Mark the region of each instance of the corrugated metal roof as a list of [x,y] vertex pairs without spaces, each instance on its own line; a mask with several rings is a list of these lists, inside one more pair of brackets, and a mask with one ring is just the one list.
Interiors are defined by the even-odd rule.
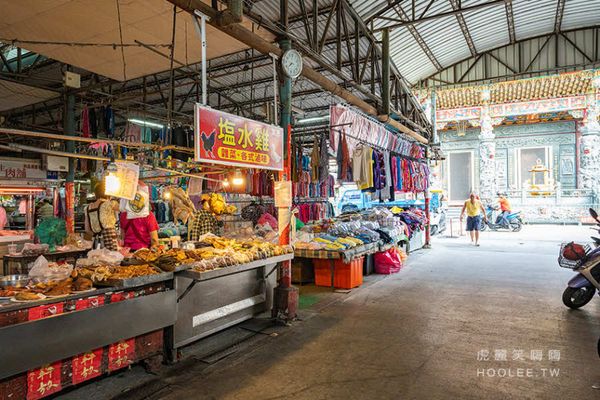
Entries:
[[[456,16],[451,14],[442,17],[418,23],[413,26],[422,40],[421,46],[406,26],[394,28],[391,41],[392,59],[401,73],[409,82],[414,83],[435,73],[437,68],[426,54],[428,48],[443,69],[472,56]],[[505,3],[491,0],[463,0],[461,3],[464,8],[490,3],[491,5],[464,12],[464,19],[477,53],[510,44]],[[554,32],[557,7],[557,0],[512,0],[516,40],[520,40]],[[600,25],[600,0],[568,0],[565,4],[561,29],[570,29]],[[351,4],[366,22],[377,15],[398,20],[413,19],[413,2],[405,1],[398,4],[395,8],[382,12],[391,3],[387,0],[350,0]],[[453,11],[451,0],[415,0],[414,16],[418,19],[422,17],[429,17]],[[374,29],[378,29],[399,23],[393,21],[376,18],[372,21]]]

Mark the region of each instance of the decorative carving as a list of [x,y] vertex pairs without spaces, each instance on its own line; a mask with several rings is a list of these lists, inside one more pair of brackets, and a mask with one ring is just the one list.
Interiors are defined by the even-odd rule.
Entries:
[[495,152],[495,144],[493,140],[482,140],[479,147],[480,155],[479,176],[480,186],[480,198],[487,201],[491,201],[494,199],[496,191],[496,175]]
[[576,109],[578,110],[571,110],[567,112],[574,118],[577,119],[582,119],[584,116],[584,111],[580,109]]
[[480,156],[479,174],[480,188],[480,197],[485,200],[492,201],[496,192],[496,176],[495,153],[495,138],[493,125],[493,121],[490,115],[488,106],[483,106],[481,112],[481,131],[479,136],[480,140],[479,148]]
[[481,108],[481,115],[480,124],[481,128],[480,139],[483,140],[493,140],[495,137],[493,130],[493,122],[490,116],[489,111],[489,107],[486,106]]
[[445,129],[448,124],[448,122],[436,122],[436,128],[437,130],[441,130]]
[[587,96],[587,106],[584,119],[584,126],[582,132],[584,135],[595,134],[600,134],[600,123],[598,122],[598,118],[600,114],[600,107],[596,99],[594,94],[592,94]]
[[597,196],[600,195],[600,135],[594,135],[588,134],[581,137],[580,172],[580,188],[592,189]]

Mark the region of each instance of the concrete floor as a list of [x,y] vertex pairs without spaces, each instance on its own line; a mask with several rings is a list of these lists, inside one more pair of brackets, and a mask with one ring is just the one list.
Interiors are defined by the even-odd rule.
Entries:
[[[160,378],[161,387],[143,398],[162,399],[465,399],[579,399],[600,395],[591,385],[600,381],[600,361],[596,352],[596,342],[600,333],[598,298],[579,311],[571,311],[562,305],[561,294],[572,272],[558,267],[556,261],[559,243],[564,240],[585,240],[589,231],[584,227],[529,226],[520,233],[484,233],[480,248],[472,247],[466,238],[436,238],[433,249],[419,251],[410,256],[409,265],[398,274],[374,282],[348,294],[327,294],[320,303],[303,312],[303,320],[279,331],[279,335],[265,336],[241,356],[230,357],[208,366],[199,362],[191,362],[176,372]],[[547,354],[552,350],[560,351],[560,361],[550,361]],[[531,350],[542,350],[542,361],[532,361]],[[490,352],[489,361],[478,360],[478,354],[483,357],[486,350]],[[522,350],[525,360],[512,359]],[[494,360],[505,353],[507,361]],[[509,374],[513,377],[492,376]]]

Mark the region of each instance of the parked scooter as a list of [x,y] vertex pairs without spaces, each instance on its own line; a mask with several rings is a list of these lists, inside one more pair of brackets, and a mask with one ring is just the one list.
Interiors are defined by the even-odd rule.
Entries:
[[514,232],[519,232],[522,228],[523,222],[521,218],[521,213],[520,211],[512,213],[507,216],[508,225],[501,223],[498,219],[497,207],[493,207],[489,204],[486,208],[487,223],[483,220],[481,221],[480,230],[483,231],[489,227],[491,230],[496,231],[504,229]]
[[[565,306],[573,309],[577,309],[585,305],[593,298],[596,291],[600,291],[600,238],[596,237],[592,237],[594,244],[594,248],[589,245],[579,245],[572,243],[563,243],[560,250],[558,262],[561,267],[573,269],[578,274],[569,281],[567,287],[563,293],[562,299]],[[595,210],[589,209],[590,214],[598,224],[596,229],[600,234],[600,220]]]
[[446,227],[446,206],[440,206],[430,212],[430,229],[431,235],[441,234],[445,231]]

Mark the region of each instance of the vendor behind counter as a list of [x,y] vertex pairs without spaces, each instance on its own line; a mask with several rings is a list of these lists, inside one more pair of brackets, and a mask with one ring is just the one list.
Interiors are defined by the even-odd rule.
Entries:
[[121,232],[125,247],[129,247],[132,251],[136,251],[142,248],[149,248],[158,246],[159,242],[158,233],[159,227],[155,216],[150,209],[148,186],[141,182],[139,182],[135,197],[131,200],[121,200],[121,207],[120,222]]

